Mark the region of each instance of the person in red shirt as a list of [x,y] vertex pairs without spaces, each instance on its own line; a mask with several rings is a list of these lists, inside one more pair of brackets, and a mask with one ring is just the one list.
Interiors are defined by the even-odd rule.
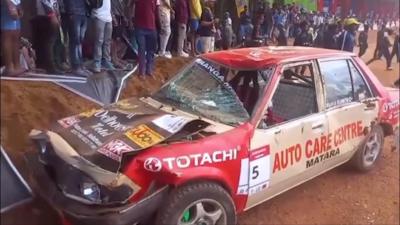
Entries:
[[146,75],[148,76],[152,76],[154,64],[154,57],[156,49],[157,42],[156,21],[156,0],[136,0],[134,5],[135,7],[135,17],[134,21],[135,31],[135,36],[137,40],[138,46],[139,73],[139,74],[143,79]]

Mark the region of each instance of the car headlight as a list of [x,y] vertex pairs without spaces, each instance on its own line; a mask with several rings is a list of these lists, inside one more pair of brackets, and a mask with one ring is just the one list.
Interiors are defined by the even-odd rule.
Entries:
[[101,203],[100,193],[100,189],[98,185],[92,182],[83,182],[80,187],[82,196],[88,200],[94,203]]

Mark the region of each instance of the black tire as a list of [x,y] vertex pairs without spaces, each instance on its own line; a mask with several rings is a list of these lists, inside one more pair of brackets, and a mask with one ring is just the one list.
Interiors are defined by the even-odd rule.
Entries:
[[185,185],[176,189],[172,190],[167,199],[165,205],[161,206],[157,216],[155,224],[160,225],[176,225],[182,220],[182,216],[189,206],[195,203],[204,199],[210,199],[214,201],[219,203],[226,216],[226,220],[224,221],[220,218],[217,223],[219,225],[232,225],[236,224],[236,212],[234,203],[228,192],[218,184],[209,182],[202,182],[200,183],[196,183]]
[[[374,168],[376,164],[376,163],[380,158],[383,150],[384,144],[384,134],[383,130],[381,126],[378,125],[373,127],[360,146],[350,162],[354,169],[355,168],[357,171],[362,172],[367,172]],[[366,151],[366,147],[368,142],[375,134],[378,139],[379,145],[378,149],[379,151],[375,159],[371,164],[366,163],[365,158]]]

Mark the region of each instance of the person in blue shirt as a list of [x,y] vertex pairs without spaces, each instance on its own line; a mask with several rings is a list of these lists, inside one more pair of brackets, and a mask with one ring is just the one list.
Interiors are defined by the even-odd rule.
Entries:
[[240,20],[238,39],[239,42],[243,42],[244,40],[251,39],[251,36],[253,32],[253,28],[254,28],[251,22],[251,18],[248,12],[248,10],[247,6],[244,6],[244,10],[241,12],[239,20]]
[[356,32],[360,23],[355,19],[353,18],[349,18],[349,19],[344,20],[345,30],[338,38],[337,45],[338,43],[338,49],[344,51],[353,52],[355,46],[356,40]]

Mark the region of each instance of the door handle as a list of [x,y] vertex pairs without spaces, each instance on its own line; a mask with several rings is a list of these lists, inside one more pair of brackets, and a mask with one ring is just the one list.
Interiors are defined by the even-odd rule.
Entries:
[[376,102],[374,101],[368,101],[363,103],[365,104],[364,111],[374,110],[376,107]]
[[312,124],[312,128],[313,130],[323,128],[324,124],[322,122],[318,123]]
[[274,132],[274,134],[280,134],[281,133],[281,129],[276,129]]

